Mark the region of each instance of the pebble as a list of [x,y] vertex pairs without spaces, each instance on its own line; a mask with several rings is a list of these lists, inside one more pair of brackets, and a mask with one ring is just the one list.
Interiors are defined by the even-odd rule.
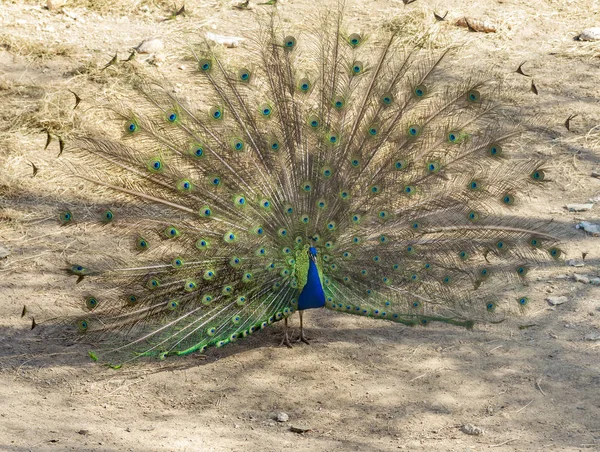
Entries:
[[581,41],[599,41],[600,39],[600,27],[593,27],[591,28],[585,29],[574,39]]
[[10,255],[10,251],[7,248],[3,247],[0,243],[0,259],[5,259]]
[[584,340],[589,341],[600,341],[600,333],[591,333],[584,336]]
[[600,225],[592,223],[586,221],[582,221],[576,225],[575,228],[578,229],[582,229],[587,232],[592,234],[592,235],[596,236],[600,235]]
[[578,259],[570,259],[566,261],[566,264],[573,267],[582,267],[585,265],[583,261]]
[[586,211],[592,209],[594,205],[593,203],[587,203],[585,204],[567,204],[566,207],[569,211],[574,212]]
[[577,273],[573,274],[573,279],[578,282],[584,283],[585,284],[600,285],[600,278],[587,275],[585,275],[575,274]]
[[467,434],[472,435],[478,436],[484,434],[484,429],[473,425],[471,424],[466,424],[461,427],[461,431]]
[[239,37],[219,35],[211,32],[206,32],[206,39],[214,43],[222,45],[229,48],[234,48],[239,46],[243,38]]
[[66,4],[68,0],[47,0],[47,6],[48,10],[56,10],[60,8]]
[[157,38],[152,38],[143,41],[136,47],[133,49],[137,52],[141,54],[148,54],[160,52],[164,49],[164,45],[163,41]]
[[549,304],[553,306],[557,306],[566,303],[569,299],[565,296],[557,296],[555,297],[547,297],[546,300]]
[[287,413],[283,412],[278,412],[276,416],[276,420],[279,422],[287,422],[289,419],[289,417]]

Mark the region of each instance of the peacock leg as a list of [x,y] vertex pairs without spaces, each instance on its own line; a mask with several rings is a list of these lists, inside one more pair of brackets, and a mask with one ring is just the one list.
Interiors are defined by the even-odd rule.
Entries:
[[303,327],[303,311],[299,310],[300,322],[300,336],[297,341],[298,342],[303,342],[309,345],[310,345],[310,343],[308,339],[304,334]]
[[284,320],[284,336],[279,346],[281,347],[281,346],[285,345],[289,348],[293,348],[293,347],[289,339],[288,330],[288,319],[287,316]]

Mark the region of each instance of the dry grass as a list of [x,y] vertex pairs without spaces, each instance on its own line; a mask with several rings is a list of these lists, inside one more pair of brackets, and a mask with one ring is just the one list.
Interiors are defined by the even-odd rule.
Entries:
[[13,54],[21,56],[25,58],[29,61],[44,62],[59,57],[68,57],[73,55],[75,51],[73,47],[65,44],[61,44],[44,40],[37,40],[21,36],[16,36],[10,33],[0,33],[0,48],[5,50]]
[[[104,14],[125,14],[129,13],[142,14],[146,13],[151,14],[163,13],[167,16],[178,10],[184,2],[182,0],[177,2],[165,0],[69,0],[65,6],[69,8],[85,8],[92,11]],[[24,0],[23,3],[28,4],[39,5],[41,1],[35,0]],[[44,6],[47,1],[43,1]]]
[[25,134],[40,133],[45,130],[58,134],[64,134],[70,131],[76,126],[73,111],[73,95],[68,92],[45,89],[39,85],[14,83],[5,81],[0,88],[0,100],[5,106],[0,113],[0,134],[8,134],[20,131]]

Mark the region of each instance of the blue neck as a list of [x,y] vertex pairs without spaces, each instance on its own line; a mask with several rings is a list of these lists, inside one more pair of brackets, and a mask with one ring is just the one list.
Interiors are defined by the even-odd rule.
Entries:
[[301,310],[324,307],[325,303],[325,295],[320,280],[318,270],[315,263],[310,258],[306,285],[304,287],[300,295],[298,302],[298,310]]

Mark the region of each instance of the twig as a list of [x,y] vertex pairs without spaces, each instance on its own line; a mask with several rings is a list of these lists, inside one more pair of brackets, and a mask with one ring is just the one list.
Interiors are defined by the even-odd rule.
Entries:
[[546,395],[542,389],[540,385],[541,379],[540,377],[540,379],[536,381],[536,385],[537,387],[544,396],[546,396]]
[[409,382],[411,382],[415,380],[419,379],[427,375],[427,373],[426,373],[409,380]]
[[530,402],[523,407],[516,411],[515,414],[520,412],[529,406],[533,401],[533,398]]
[[520,438],[516,438],[510,439],[508,440],[498,444],[491,445],[488,447],[499,447],[511,442],[515,441],[521,438],[519,437]]

